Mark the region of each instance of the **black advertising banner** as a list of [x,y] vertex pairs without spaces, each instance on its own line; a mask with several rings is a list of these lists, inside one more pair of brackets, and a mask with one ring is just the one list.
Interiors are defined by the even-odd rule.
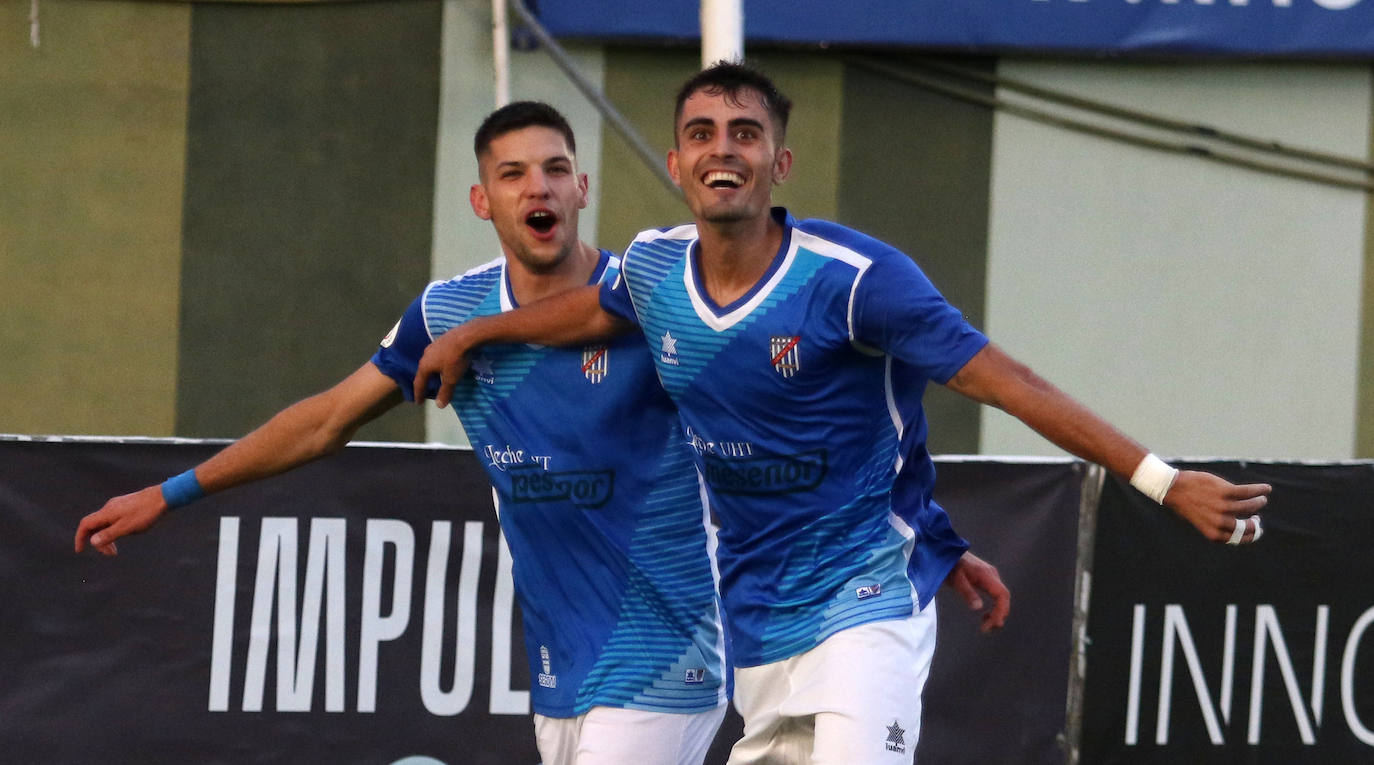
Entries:
[[159,481],[207,457],[216,447],[169,444],[0,442],[0,746],[5,761],[32,763],[392,762],[423,755],[428,763],[537,763],[527,702],[528,672],[508,578],[498,575],[499,535],[484,477],[470,452],[413,448],[355,448],[279,477],[216,495],[171,514],[149,534],[120,541],[118,558],[71,553],[76,522],[108,498]]
[[[528,710],[528,671],[486,480],[471,452],[448,449],[362,446],[272,479],[218,494],[169,515],[147,535],[122,539],[118,558],[71,553],[75,524],[109,497],[159,481],[211,455],[218,445],[140,441],[0,440],[0,747],[5,760],[30,763],[289,762],[423,763],[430,765],[538,762]],[[942,461],[939,496],[977,552],[998,565],[1015,593],[1012,623],[999,636],[980,636],[976,619],[948,590],[940,595],[940,645],[927,693],[920,756],[925,763],[998,762],[1055,762],[1053,737],[1062,726],[1080,466],[1071,463],[1019,464]],[[731,711],[706,762],[723,763],[741,725]]]
[[1317,465],[1227,462],[1192,465],[1240,483],[1266,482],[1275,488],[1263,516],[1264,536],[1255,546],[1230,547],[1205,540],[1191,526],[1114,479],[1104,487],[1098,520],[1091,598],[1082,762],[1089,763],[1374,763],[1374,609],[1374,465],[1366,463]]
[[936,497],[974,553],[996,565],[1012,594],[1012,613],[1005,629],[989,637],[978,632],[978,619],[948,586],[937,595],[939,625],[937,650],[926,692],[917,763],[1003,763],[1060,765],[1065,758],[1057,738],[1065,726],[1065,707],[1072,643],[1072,608],[1083,463],[1065,461],[1010,462],[985,460],[959,461],[939,461]]

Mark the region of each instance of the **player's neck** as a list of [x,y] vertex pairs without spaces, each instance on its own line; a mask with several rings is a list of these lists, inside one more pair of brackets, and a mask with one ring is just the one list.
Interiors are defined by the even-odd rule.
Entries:
[[702,287],[713,302],[722,307],[734,302],[755,286],[768,270],[781,244],[784,230],[770,213],[759,219],[727,224],[714,224],[698,221],[699,258],[698,263]]
[[507,256],[507,271],[514,300],[518,305],[525,305],[587,284],[600,259],[600,250],[579,240],[571,253],[554,268],[547,271],[533,271],[513,257]]

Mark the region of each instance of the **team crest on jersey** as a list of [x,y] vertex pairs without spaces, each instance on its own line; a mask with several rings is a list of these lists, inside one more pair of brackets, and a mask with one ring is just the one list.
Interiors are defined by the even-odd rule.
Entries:
[[705,682],[706,672],[705,668],[689,668],[684,670],[684,682],[687,684],[701,684]]
[[770,350],[771,362],[774,369],[785,378],[791,378],[800,368],[799,348],[800,336],[770,336]]
[[608,350],[605,345],[585,346],[582,351],[582,372],[589,381],[594,384],[600,383],[608,372]]
[[478,381],[489,385],[495,383],[492,361],[484,356],[477,356],[471,360],[471,369],[475,377]]
[[665,331],[662,337],[661,361],[666,364],[678,365],[679,363],[677,348],[678,339],[672,336],[669,331]]

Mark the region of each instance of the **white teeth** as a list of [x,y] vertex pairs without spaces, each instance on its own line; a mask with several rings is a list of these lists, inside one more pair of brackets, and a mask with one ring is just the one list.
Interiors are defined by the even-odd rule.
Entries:
[[532,219],[548,217],[552,217],[552,213],[545,211],[535,211],[530,214],[528,218]]
[[711,185],[723,181],[738,186],[742,185],[744,181],[743,177],[736,173],[725,171],[713,171],[706,174],[703,182],[707,185]]

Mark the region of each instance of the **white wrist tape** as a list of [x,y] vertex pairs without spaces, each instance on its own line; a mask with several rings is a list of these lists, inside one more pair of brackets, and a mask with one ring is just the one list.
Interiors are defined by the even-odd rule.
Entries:
[[1150,453],[1143,458],[1136,468],[1130,480],[1131,485],[1157,503],[1162,505],[1165,496],[1180,472],[1166,463],[1154,454]]

